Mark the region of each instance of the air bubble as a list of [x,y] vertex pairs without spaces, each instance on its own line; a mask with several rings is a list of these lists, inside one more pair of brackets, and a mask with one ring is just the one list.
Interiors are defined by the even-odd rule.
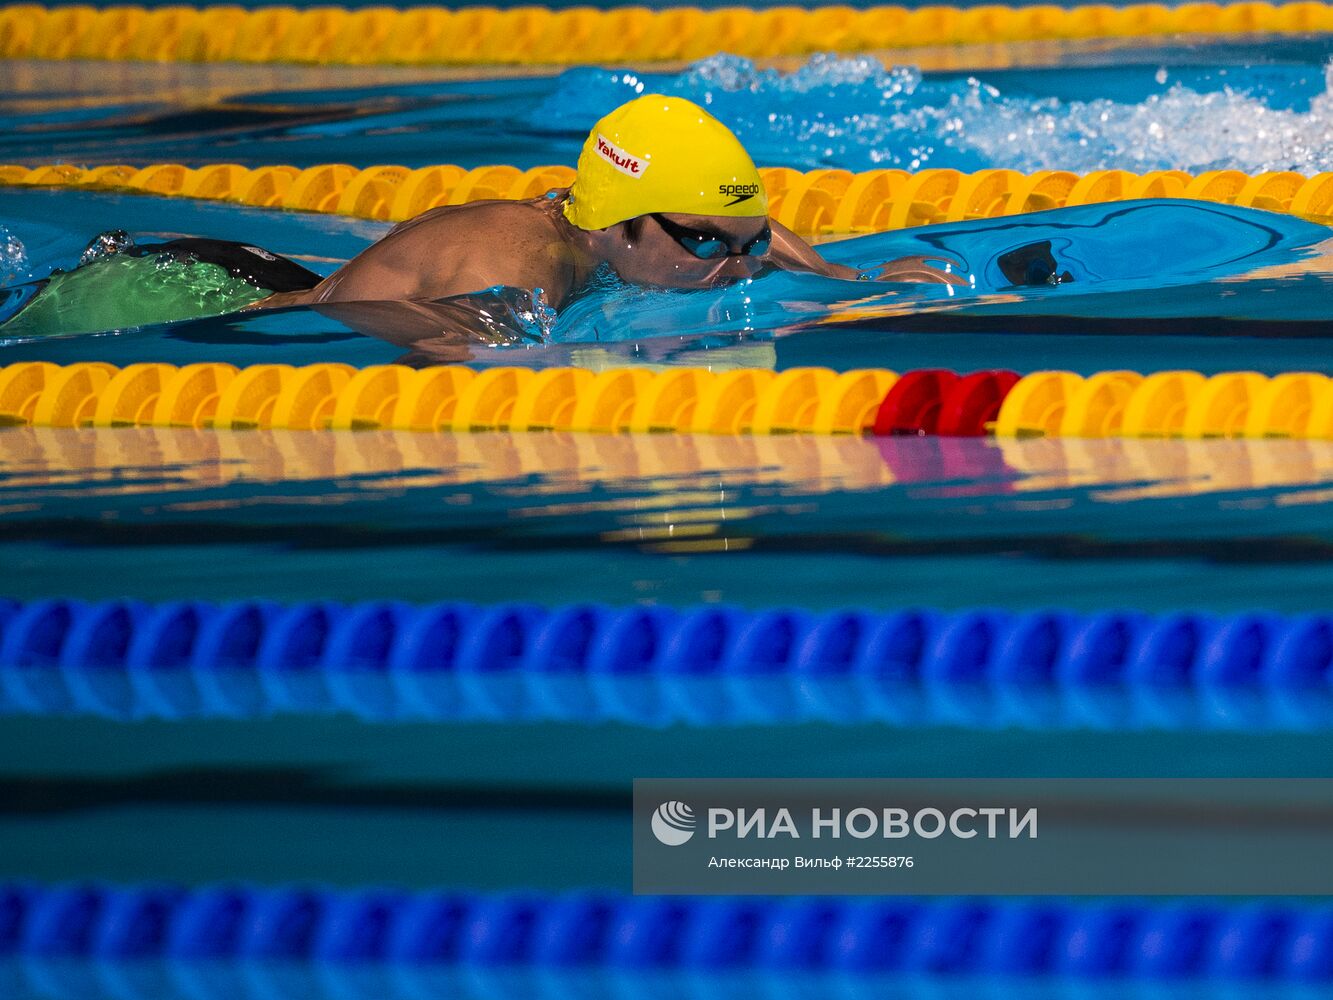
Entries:
[[9,233],[4,227],[0,225],[0,287],[19,281],[27,280],[31,277],[30,264],[24,244],[16,237]]

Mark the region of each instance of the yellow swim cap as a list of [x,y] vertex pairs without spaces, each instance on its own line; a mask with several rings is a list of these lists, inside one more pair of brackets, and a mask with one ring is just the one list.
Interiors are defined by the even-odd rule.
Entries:
[[764,217],[769,209],[766,192],[755,165],[732,131],[700,107],[687,99],[651,94],[629,101],[600,120],[589,134],[578,161],[576,178],[563,213],[572,224],[584,230],[598,230],[635,217],[657,212],[734,217]]

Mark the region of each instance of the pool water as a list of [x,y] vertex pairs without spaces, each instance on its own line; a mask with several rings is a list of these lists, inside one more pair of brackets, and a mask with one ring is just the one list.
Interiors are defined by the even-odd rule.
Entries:
[[[1081,338],[1091,335],[1151,333],[1165,337],[1235,344],[1212,358],[1213,364],[1260,371],[1294,364],[1293,355],[1317,351],[1329,293],[1333,229],[1290,216],[1195,202],[1147,201],[1074,207],[1026,216],[950,224],[871,235],[823,245],[825,257],[873,275],[885,261],[918,254],[969,282],[964,286],[865,283],[777,273],[718,290],[678,292],[635,289],[611,280],[578,297],[551,325],[533,320],[534,303],[518,300],[506,336],[528,365],[565,364],[581,344],[662,364],[721,350],[785,354],[784,340],[815,340],[819,364],[841,370],[858,367],[906,368],[923,347],[933,363],[975,369],[989,360],[935,345],[924,337],[1005,334],[1005,364],[1022,367],[1026,340],[1042,352],[1040,367],[1083,368]],[[304,310],[206,323],[193,335],[186,324],[152,325],[173,304],[186,318],[246,304],[257,296],[239,282],[215,281],[208,265],[111,257],[59,278],[32,310],[22,310],[41,285],[17,283],[0,292],[0,319],[24,311],[0,330],[0,353],[10,360],[176,361],[181,338],[205,336],[217,347],[211,358],[236,363],[396,360],[402,350],[359,336],[333,319]],[[326,274],[387,229],[387,225],[328,219],[283,219],[276,225],[265,213],[81,194],[0,192],[0,204],[14,203],[9,226],[31,254],[67,268],[77,262],[86,242],[75,228],[93,202],[142,243],[182,233],[188,214],[225,218],[226,226],[211,224],[206,234],[257,243]],[[67,335],[48,341],[51,332],[93,333],[99,319],[122,322],[133,315],[138,328],[105,344]],[[513,364],[513,351],[463,343],[448,358]],[[143,307],[127,295],[113,311],[96,306],[104,279],[143,291]],[[1136,350],[1115,360],[1099,347],[1095,367],[1140,365]],[[180,228],[147,230],[168,209]],[[1293,341],[1277,355],[1273,339]],[[285,347],[280,356],[257,345]],[[1072,334],[1068,347],[1051,338]],[[166,302],[153,295],[164,284]]]
[[[1333,585],[1333,444],[1324,441],[1032,440],[541,434],[423,434],[0,427],[0,564],[15,599],[385,602],[894,610],[901,608],[1311,614],[1328,612]],[[1149,730],[802,722],[665,728],[541,721],[367,723],[346,713],[128,722],[81,713],[23,714],[0,684],[0,878],[204,884],[232,881],[522,891],[627,890],[629,780],[657,775],[1333,776],[1327,738],[1278,726]],[[633,94],[655,89],[700,100],[737,128],[761,165],[844,168],[1333,170],[1332,40],[1326,37],[1000,47],[964,54],[899,53],[892,70],[871,59],[823,57],[766,67],[722,55],[691,66],[463,74],[397,68],[0,63],[0,162],[150,163],[571,164],[591,120]],[[606,287],[579,300],[546,332],[516,336],[508,347],[461,344],[448,360],[484,365],[918,368],[1328,371],[1333,233],[1322,221],[1213,204],[1141,200],[876,234],[822,244],[828,258],[867,270],[903,254],[922,254],[968,279],[955,290],[773,274],[737,287],[689,294]],[[439,974],[393,968],[221,962],[204,966],[0,960],[0,993],[10,997],[351,996],[730,995],[1018,995],[1011,979],[606,974]],[[206,202],[72,190],[0,189],[0,319],[16,313],[53,269],[73,270],[97,233],[121,228],[141,242],[195,235],[257,244],[326,275],[386,232],[385,223]],[[0,327],[0,361],[379,363],[402,360],[404,350],[306,309],[45,333]],[[1121,986],[1032,981],[1032,995],[1122,995]],[[1169,995],[1217,995],[1184,973]]]
[[26,596],[138,597],[161,602],[183,592],[206,600],[445,600],[626,603],[644,601],[679,607],[710,601],[752,607],[960,607],[1098,609],[1312,610],[1327,578],[1331,536],[1326,517],[1333,448],[1322,441],[1091,442],[892,438],[863,441],[778,437],[730,443],[663,435],[582,435],[366,433],[347,441],[317,433],[133,428],[102,431],[33,428],[5,431],[0,459],[0,540]]
[[[45,92],[42,87],[69,86],[58,64],[15,63],[13,96],[0,104],[0,160],[36,162],[66,157],[90,164],[128,160],[308,164],[359,159],[348,152],[363,145],[376,163],[573,164],[588,123],[634,94],[658,90],[699,100],[735,127],[760,164],[846,168],[1064,169],[1293,170],[1310,174],[1333,167],[1328,39],[1310,36],[1259,44],[1163,45],[1128,51],[1069,46],[1058,66],[987,67],[973,73],[885,66],[873,58],[821,56],[780,70],[721,55],[671,73],[576,68],[553,74],[466,80],[422,70],[261,68],[258,91],[217,66],[146,69],[161,96]],[[662,294],[613,287],[584,297],[548,334],[521,328],[509,339],[524,349],[556,343],[636,343],[649,358],[776,334],[869,328],[878,333],[1077,335],[1125,332],[1130,320],[1153,320],[1152,332],[1167,336],[1318,337],[1328,290],[1327,227],[1218,205],[1084,206],[1031,216],[866,236],[825,246],[828,257],[869,270],[901,254],[926,253],[972,282],[965,290],[934,286],[869,287],[785,274],[719,292]],[[120,227],[141,240],[181,234],[223,237],[264,246],[326,274],[388,228],[333,220],[279,220],[263,214],[69,193],[0,191],[8,306],[0,298],[0,319],[15,312],[52,268],[70,269],[96,231]],[[1005,254],[1043,243],[1051,249],[1054,274],[1073,279],[1054,288],[1017,282],[996,265]],[[828,336],[825,365],[904,367],[896,358],[840,350]],[[28,321],[0,330],[0,345],[42,335],[58,324]],[[304,315],[258,322],[294,323],[304,331],[342,329],[334,320]],[[144,327],[163,317],[149,309],[143,315],[105,318],[111,328]],[[344,360],[325,340],[302,360]],[[215,360],[263,361],[269,354],[227,350]],[[1263,369],[1266,347],[1232,366]],[[165,331],[142,330],[131,337],[159,340]],[[343,343],[359,357],[374,347]],[[528,349],[524,364],[543,363]]]
[[[723,54],[674,71],[585,68],[461,79],[459,70],[341,67],[99,66],[96,75],[73,74],[74,64],[8,63],[0,114],[0,162],[167,162],[313,165],[335,162],[457,165],[574,163],[590,122],[636,94],[659,91],[703,103],[733,127],[760,166],[923,169],[927,167],[1089,170],[1110,168],[1319,172],[1330,169],[1330,40],[1322,35],[1205,42],[1088,42],[983,51],[964,69],[917,69],[929,51],[889,53],[892,69],[873,58],[824,55],[767,67]],[[375,154],[364,162],[352,152],[363,146]]]

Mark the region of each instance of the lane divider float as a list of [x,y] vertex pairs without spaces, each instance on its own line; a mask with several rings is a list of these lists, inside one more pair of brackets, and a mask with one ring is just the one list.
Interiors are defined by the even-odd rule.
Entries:
[[1253,372],[1228,372],[1207,377],[1196,371],[1176,370],[1143,375],[1130,371],[1105,371],[1085,378],[1066,371],[1036,372],[1019,380],[1002,404],[993,432],[1000,436],[1216,438],[1333,438],[1333,381],[1320,373],[1288,373],[1270,377]]
[[0,602],[0,711],[12,714],[92,715],[113,719],[255,718],[276,714],[346,713],[367,720],[618,722],[636,726],[806,723],[1137,730],[1322,730],[1333,727],[1333,615],[1305,615],[966,610],[849,611],[747,610],[710,604],[681,609],[580,604],[549,608],[522,603],[412,605],[397,601],[276,603],[253,599],[220,604],[186,600],[153,605],[131,600]]
[[498,367],[476,370],[461,366],[430,367],[265,364],[239,368],[226,363],[112,365],[95,361],[64,366],[44,362],[20,362],[0,369],[0,425],[326,430],[659,432],[760,435],[785,433],[1031,437],[1232,438],[1333,438],[1333,382],[1324,374],[1231,372],[1208,376],[1192,371],[1107,371],[1087,377],[1056,370],[1021,375],[1000,369],[960,375],[945,369],[834,371],[826,368],[738,369],[717,373],[693,366],[662,370]]
[[[1333,221],[1333,171],[1309,176],[1287,170],[1250,175],[1237,170],[1215,170],[1193,175],[1180,171],[1152,171],[1140,174],[1122,170],[1100,170],[1084,174],[1050,169],[1027,174],[1005,169],[987,169],[968,174],[951,169],[851,171],[827,168],[803,172],[786,167],[759,168],[769,196],[771,216],[800,235],[811,237],[879,232],[923,225],[998,217],[1070,206],[1147,198],[1184,198],[1288,213],[1320,221]],[[435,207],[488,199],[529,199],[573,183],[574,170],[553,164],[526,169],[497,165],[467,169],[449,164],[416,168],[384,164],[361,169],[345,164],[325,164],[302,169],[285,165],[248,168],[235,164],[212,164],[194,168],[173,162],[145,166],[109,165],[86,168],[65,164],[35,166],[0,165],[0,186],[103,190],[230,201],[253,206],[331,213],[384,221],[402,221]]]
[[531,369],[505,366],[475,371],[462,365],[415,369],[393,364],[359,369],[332,362],[301,367],[270,363],[240,369],[228,364],[135,364],[122,369],[101,362],[62,366],[33,361],[0,369],[0,423],[46,426],[183,426],[245,429],[254,428],[435,431],[446,430],[695,431],[703,433],[863,432],[871,423],[897,376],[885,370],[861,370],[840,374],[821,368],[798,368],[779,374],[763,369],[741,369],[715,374],[701,368],[680,368],[659,372],[622,367],[597,373],[582,368]]
[[[0,882],[0,899],[7,921],[0,954],[22,958],[16,975],[32,974],[35,994],[74,975],[57,973],[64,961],[94,959],[125,996],[198,996],[215,983],[208,964],[243,962],[256,989],[277,989],[283,963],[396,970],[378,989],[387,997],[433,995],[440,984],[411,978],[413,968],[449,967],[474,972],[520,968],[616,973],[692,970],[707,993],[710,973],[733,970],[828,972],[856,978],[906,974],[927,977],[962,975],[1167,983],[1208,982],[1326,984],[1333,976],[1333,908],[1261,901],[1246,903],[974,899],[710,898],[631,896],[599,891],[498,893],[306,886],[42,884]],[[119,963],[163,962],[165,971],[155,977],[115,974]],[[315,975],[302,985],[317,997],[346,995],[330,978]]]
[[1186,34],[1313,33],[1333,31],[1333,7],[1307,0],[1278,4],[1244,0],[1233,3],[1190,2],[1171,6],[1160,3],[1008,6],[990,3],[967,8],[941,5],[918,7],[782,6],[759,10],[733,6],[708,10],[690,6],[551,9],[528,5],[505,9],[488,6],[395,8],[380,6],[362,8],[271,6],[166,7],[14,4],[0,8],[0,58],[378,65],[543,65],[694,60],[722,51],[755,58],[943,45]]

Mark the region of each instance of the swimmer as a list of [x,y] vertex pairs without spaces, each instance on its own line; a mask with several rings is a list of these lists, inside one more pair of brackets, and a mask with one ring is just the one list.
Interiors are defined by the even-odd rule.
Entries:
[[28,300],[0,310],[0,338],[104,330],[246,310],[307,306],[368,334],[411,348],[428,360],[464,360],[466,344],[511,342],[512,300],[502,289],[541,294],[543,306],[559,310],[604,275],[647,288],[702,289],[730,284],[777,268],[835,278],[962,284],[962,278],[930,266],[923,257],[904,257],[879,267],[873,275],[824,260],[809,244],[768,216],[768,196],[752,160],[732,131],[697,105],[682,98],[648,95],[629,101],[596,123],[583,146],[572,186],[529,201],[483,201],[432,209],[401,224],[326,279],[260,247],[207,239],[184,239],[137,247],[120,232],[102,234],[84,255],[90,264],[28,288]]
[[[629,284],[674,289],[710,288],[749,278],[774,268],[846,279],[869,277],[852,268],[827,262],[805,241],[768,216],[767,194],[754,163],[732,131],[697,105],[683,98],[646,95],[626,103],[596,123],[583,146],[572,187],[528,201],[484,201],[430,210],[404,223],[312,289],[274,294],[253,307],[314,306],[360,330],[404,345],[442,336],[460,323],[459,311],[439,304],[498,286],[542,290],[548,305],[558,310],[588,285],[599,271],[608,270]],[[919,256],[892,261],[873,275],[880,280],[962,284],[962,279],[931,267]]]

